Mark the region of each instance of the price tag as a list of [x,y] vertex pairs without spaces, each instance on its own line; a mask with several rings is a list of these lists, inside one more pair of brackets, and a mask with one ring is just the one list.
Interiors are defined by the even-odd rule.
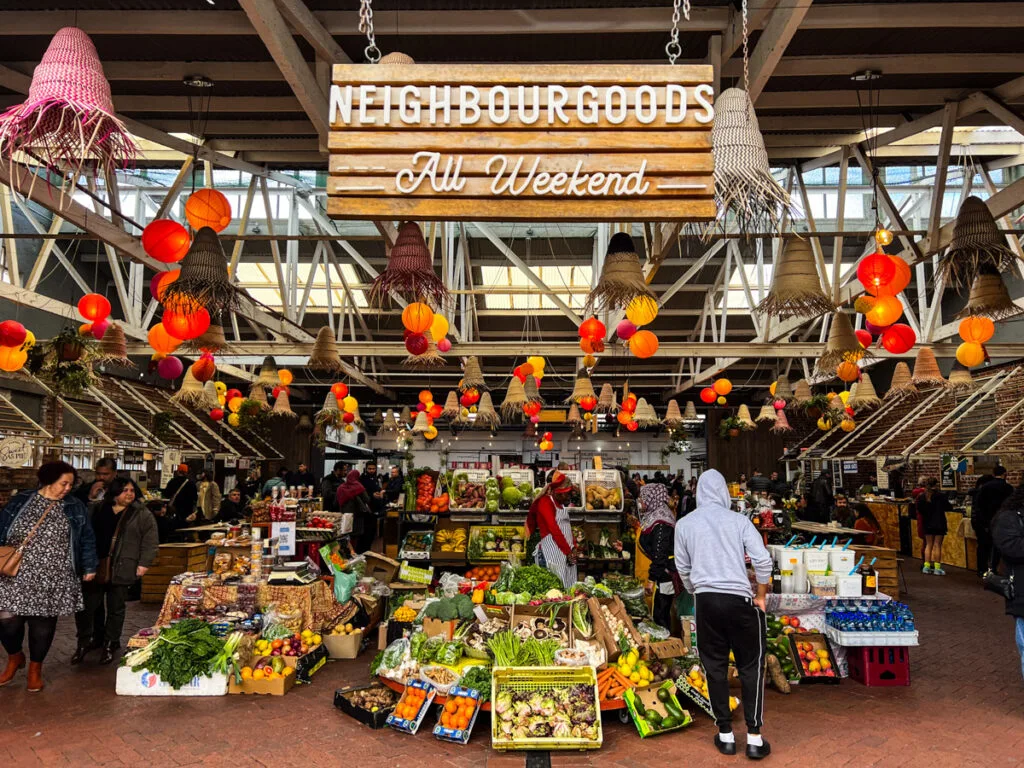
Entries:
[[276,522],[271,524],[272,536],[278,538],[278,554],[281,556],[294,556],[296,553],[296,524],[293,520],[286,522]]

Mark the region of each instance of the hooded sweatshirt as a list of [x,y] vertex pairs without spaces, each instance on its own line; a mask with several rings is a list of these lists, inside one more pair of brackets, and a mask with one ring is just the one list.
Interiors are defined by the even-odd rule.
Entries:
[[706,592],[726,593],[748,598],[753,596],[745,565],[745,556],[749,556],[759,584],[771,583],[772,561],[760,535],[748,518],[731,510],[728,489],[724,478],[717,470],[708,470],[699,477],[696,494],[697,507],[675,525],[675,564],[687,590],[695,594]]

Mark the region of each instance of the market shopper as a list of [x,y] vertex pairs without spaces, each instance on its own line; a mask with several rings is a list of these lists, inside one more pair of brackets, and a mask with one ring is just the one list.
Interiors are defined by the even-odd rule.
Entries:
[[977,573],[981,575],[990,570],[996,570],[1000,559],[999,549],[993,546],[992,528],[993,520],[1003,504],[1013,492],[1013,488],[1006,480],[1006,468],[996,465],[989,480],[976,489],[971,508],[971,523],[977,538]]
[[834,504],[830,514],[830,520],[837,523],[843,527],[849,528],[852,527],[855,520],[855,515],[849,504],[849,500],[844,493],[837,493],[834,498]]
[[77,633],[77,648],[71,659],[73,665],[81,663],[92,649],[103,648],[100,664],[110,664],[120,646],[129,588],[147,572],[157,556],[159,541],[156,519],[138,498],[134,484],[129,480],[118,478],[112,482],[104,499],[93,504],[89,516],[95,536],[95,545],[98,561],[97,578],[83,585],[83,608],[75,614]]
[[771,486],[770,493],[781,498],[789,498],[792,494],[792,487],[790,483],[781,477],[778,471],[772,471],[770,478]]
[[210,473],[202,470],[197,476],[197,518],[201,517],[205,521],[210,522],[219,512],[222,496],[220,488]]
[[671,608],[677,593],[675,582],[678,578],[674,562],[674,531],[676,518],[668,503],[669,498],[666,486],[651,483],[640,490],[640,535],[638,543],[651,562],[648,578],[656,584],[653,605],[653,617],[656,623],[667,629],[672,630]]
[[64,461],[44,463],[37,472],[39,489],[17,494],[0,513],[0,545],[21,547],[21,562],[16,576],[0,576],[0,641],[8,655],[6,667],[0,677],[0,687],[9,684],[26,661],[22,646],[27,625],[29,642],[28,691],[43,690],[42,666],[55,635],[58,617],[74,613],[83,607],[81,582],[94,580],[97,566],[94,534],[84,504],[70,494],[75,478],[75,469]]
[[350,469],[350,465],[344,462],[339,461],[334,464],[332,471],[323,480],[321,484],[321,495],[325,511],[333,512],[337,512],[337,493]]
[[863,544],[870,546],[884,546],[884,539],[880,525],[868,506],[864,503],[860,502],[853,505],[853,511],[855,517],[852,528],[859,530],[866,531],[869,533],[863,537]]
[[86,505],[103,498],[105,492],[117,475],[117,464],[116,459],[109,457],[101,457],[95,465],[95,478],[90,482],[83,482],[74,492],[75,497]]
[[[746,750],[747,758],[760,759],[770,754],[770,744],[762,738],[766,627],[766,598],[772,578],[772,560],[759,534],[749,519],[731,510],[727,483],[719,471],[709,470],[701,474],[697,487],[697,508],[675,525],[675,562],[684,587],[695,595],[697,633],[699,638],[701,659],[707,676],[708,688],[718,730],[713,742],[722,754],[731,755],[736,753],[735,737],[732,731],[729,698],[728,668],[730,650],[734,655],[742,686],[743,709],[748,732]],[[756,595],[752,590],[744,562],[748,556],[754,569],[757,583]]]
[[228,523],[242,520],[246,518],[246,513],[248,505],[248,500],[243,498],[241,491],[238,487],[234,487],[221,502],[217,515],[213,522],[221,522]]
[[306,463],[300,462],[296,472],[290,473],[286,479],[290,487],[305,487],[316,486],[316,478]]
[[179,464],[163,492],[164,497],[168,499],[167,514],[174,522],[177,529],[195,522],[197,518],[196,507],[198,499],[197,485],[188,477],[189,468],[187,464]]
[[539,534],[540,540],[534,553],[536,563],[546,568],[560,578],[565,589],[569,589],[577,580],[576,555],[572,545],[573,539],[567,506],[570,498],[572,483],[564,473],[556,471],[542,492],[531,504],[527,515],[526,538],[530,537],[535,529]]
[[397,465],[390,468],[390,472],[385,489],[385,498],[386,504],[395,504],[403,491],[404,485],[404,477],[400,469]]
[[282,494],[287,487],[287,483],[286,479],[289,472],[286,468],[281,467],[276,475],[265,482],[261,490],[261,498],[270,498],[273,494],[274,488],[278,489],[278,493]]
[[822,470],[812,482],[809,490],[807,510],[808,519],[817,522],[828,523],[830,512],[834,504],[832,481],[830,473],[826,470]]
[[945,575],[942,565],[942,545],[948,530],[946,512],[952,510],[952,506],[945,494],[940,491],[938,479],[933,477],[926,481],[924,492],[918,496],[916,503],[917,516],[924,533],[924,542],[922,554],[923,561],[922,572],[928,574]]
[[365,487],[361,482],[359,470],[351,470],[347,475],[345,483],[340,486],[336,495],[337,506],[339,512],[345,514],[349,513],[353,514],[352,536],[358,553],[370,551],[376,537],[376,518],[371,509],[370,498]]
[[753,469],[753,475],[747,483],[748,490],[755,493],[769,493],[772,488],[772,481],[761,473],[758,469]]
[[1015,637],[1021,660],[1021,672],[1024,677],[1024,485],[1017,488],[1004,504],[992,523],[993,542],[1013,578],[1014,589],[1012,598],[1006,599],[1006,613],[1015,617]]

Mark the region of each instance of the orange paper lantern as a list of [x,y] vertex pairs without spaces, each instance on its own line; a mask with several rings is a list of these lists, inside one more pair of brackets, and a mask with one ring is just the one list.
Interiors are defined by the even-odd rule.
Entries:
[[895,295],[906,289],[909,285],[911,281],[911,270],[909,265],[900,257],[891,255],[888,257],[892,262],[895,269],[894,276],[885,288],[885,292]]
[[349,392],[349,388],[345,383],[337,382],[331,386],[331,391],[338,400],[341,400],[347,396]]
[[151,347],[159,354],[168,355],[175,351],[183,340],[169,333],[163,323],[157,323],[148,331],[148,341]]
[[19,347],[6,347],[0,347],[0,370],[7,372],[14,372],[19,370],[24,366],[27,361],[28,353]]
[[111,309],[110,303],[103,295],[96,293],[90,293],[82,297],[78,303],[78,309],[82,316],[89,320],[94,322],[105,319],[110,315]]
[[206,188],[195,191],[190,195],[186,203],[185,212],[190,225],[194,230],[198,230],[205,226],[210,228],[219,233],[227,227],[231,220],[231,208],[228,199],[220,192],[214,189]]
[[883,295],[878,296],[872,308],[865,316],[867,321],[873,325],[883,328],[891,325],[897,321],[903,313],[903,309],[902,305],[898,299],[892,296]]
[[210,326],[211,320],[208,311],[201,306],[182,313],[165,309],[162,320],[164,327],[172,336],[184,340],[194,339],[203,334]]
[[639,330],[628,341],[630,350],[636,357],[643,359],[649,358],[657,352],[659,344],[658,338],[653,332],[645,330]]
[[625,425],[629,423],[633,420],[633,414],[624,410],[620,410],[616,417],[619,423]]
[[713,381],[712,388],[715,393],[722,396],[727,396],[732,390],[733,386],[730,380],[724,378]]
[[585,395],[579,399],[579,407],[586,412],[592,411],[597,406],[597,398],[593,395]]
[[292,372],[288,370],[284,369],[278,369],[278,375],[279,381],[281,385],[286,387],[290,385],[294,380],[294,376]]
[[186,229],[179,223],[169,219],[158,219],[149,223],[142,232],[141,241],[144,250],[151,257],[163,263],[175,263],[181,260],[189,250],[191,239]]
[[993,337],[995,329],[994,322],[989,318],[980,316],[970,316],[961,321],[958,329],[960,337],[965,341],[979,344],[983,344],[988,341]]
[[434,314],[429,306],[421,302],[415,302],[407,305],[402,314],[402,322],[404,327],[411,332],[415,334],[421,334],[430,329],[433,322]]
[[191,365],[191,369],[192,375],[200,382],[204,383],[211,380],[214,376],[216,372],[216,365],[213,357],[205,355]]
[[433,396],[431,390],[424,389],[419,392],[418,397],[418,401],[423,404],[430,404],[433,400]]
[[839,379],[847,383],[855,382],[859,378],[860,370],[856,363],[845,361],[837,365],[836,373]]
[[964,342],[958,346],[956,354],[956,359],[963,365],[969,368],[979,365],[985,361],[986,355],[984,348],[981,343],[968,342]]

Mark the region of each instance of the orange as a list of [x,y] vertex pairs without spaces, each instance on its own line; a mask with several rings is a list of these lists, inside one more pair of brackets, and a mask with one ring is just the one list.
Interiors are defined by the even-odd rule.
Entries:
[[263,669],[257,669],[252,672],[252,679],[256,680],[260,680],[264,678],[264,673]]
[[454,700],[449,699],[445,705],[444,709],[445,709],[446,713],[451,713],[455,712],[458,708],[458,706]]
[[253,675],[253,671],[251,667],[246,666],[241,669],[241,675],[242,679],[252,679]]

